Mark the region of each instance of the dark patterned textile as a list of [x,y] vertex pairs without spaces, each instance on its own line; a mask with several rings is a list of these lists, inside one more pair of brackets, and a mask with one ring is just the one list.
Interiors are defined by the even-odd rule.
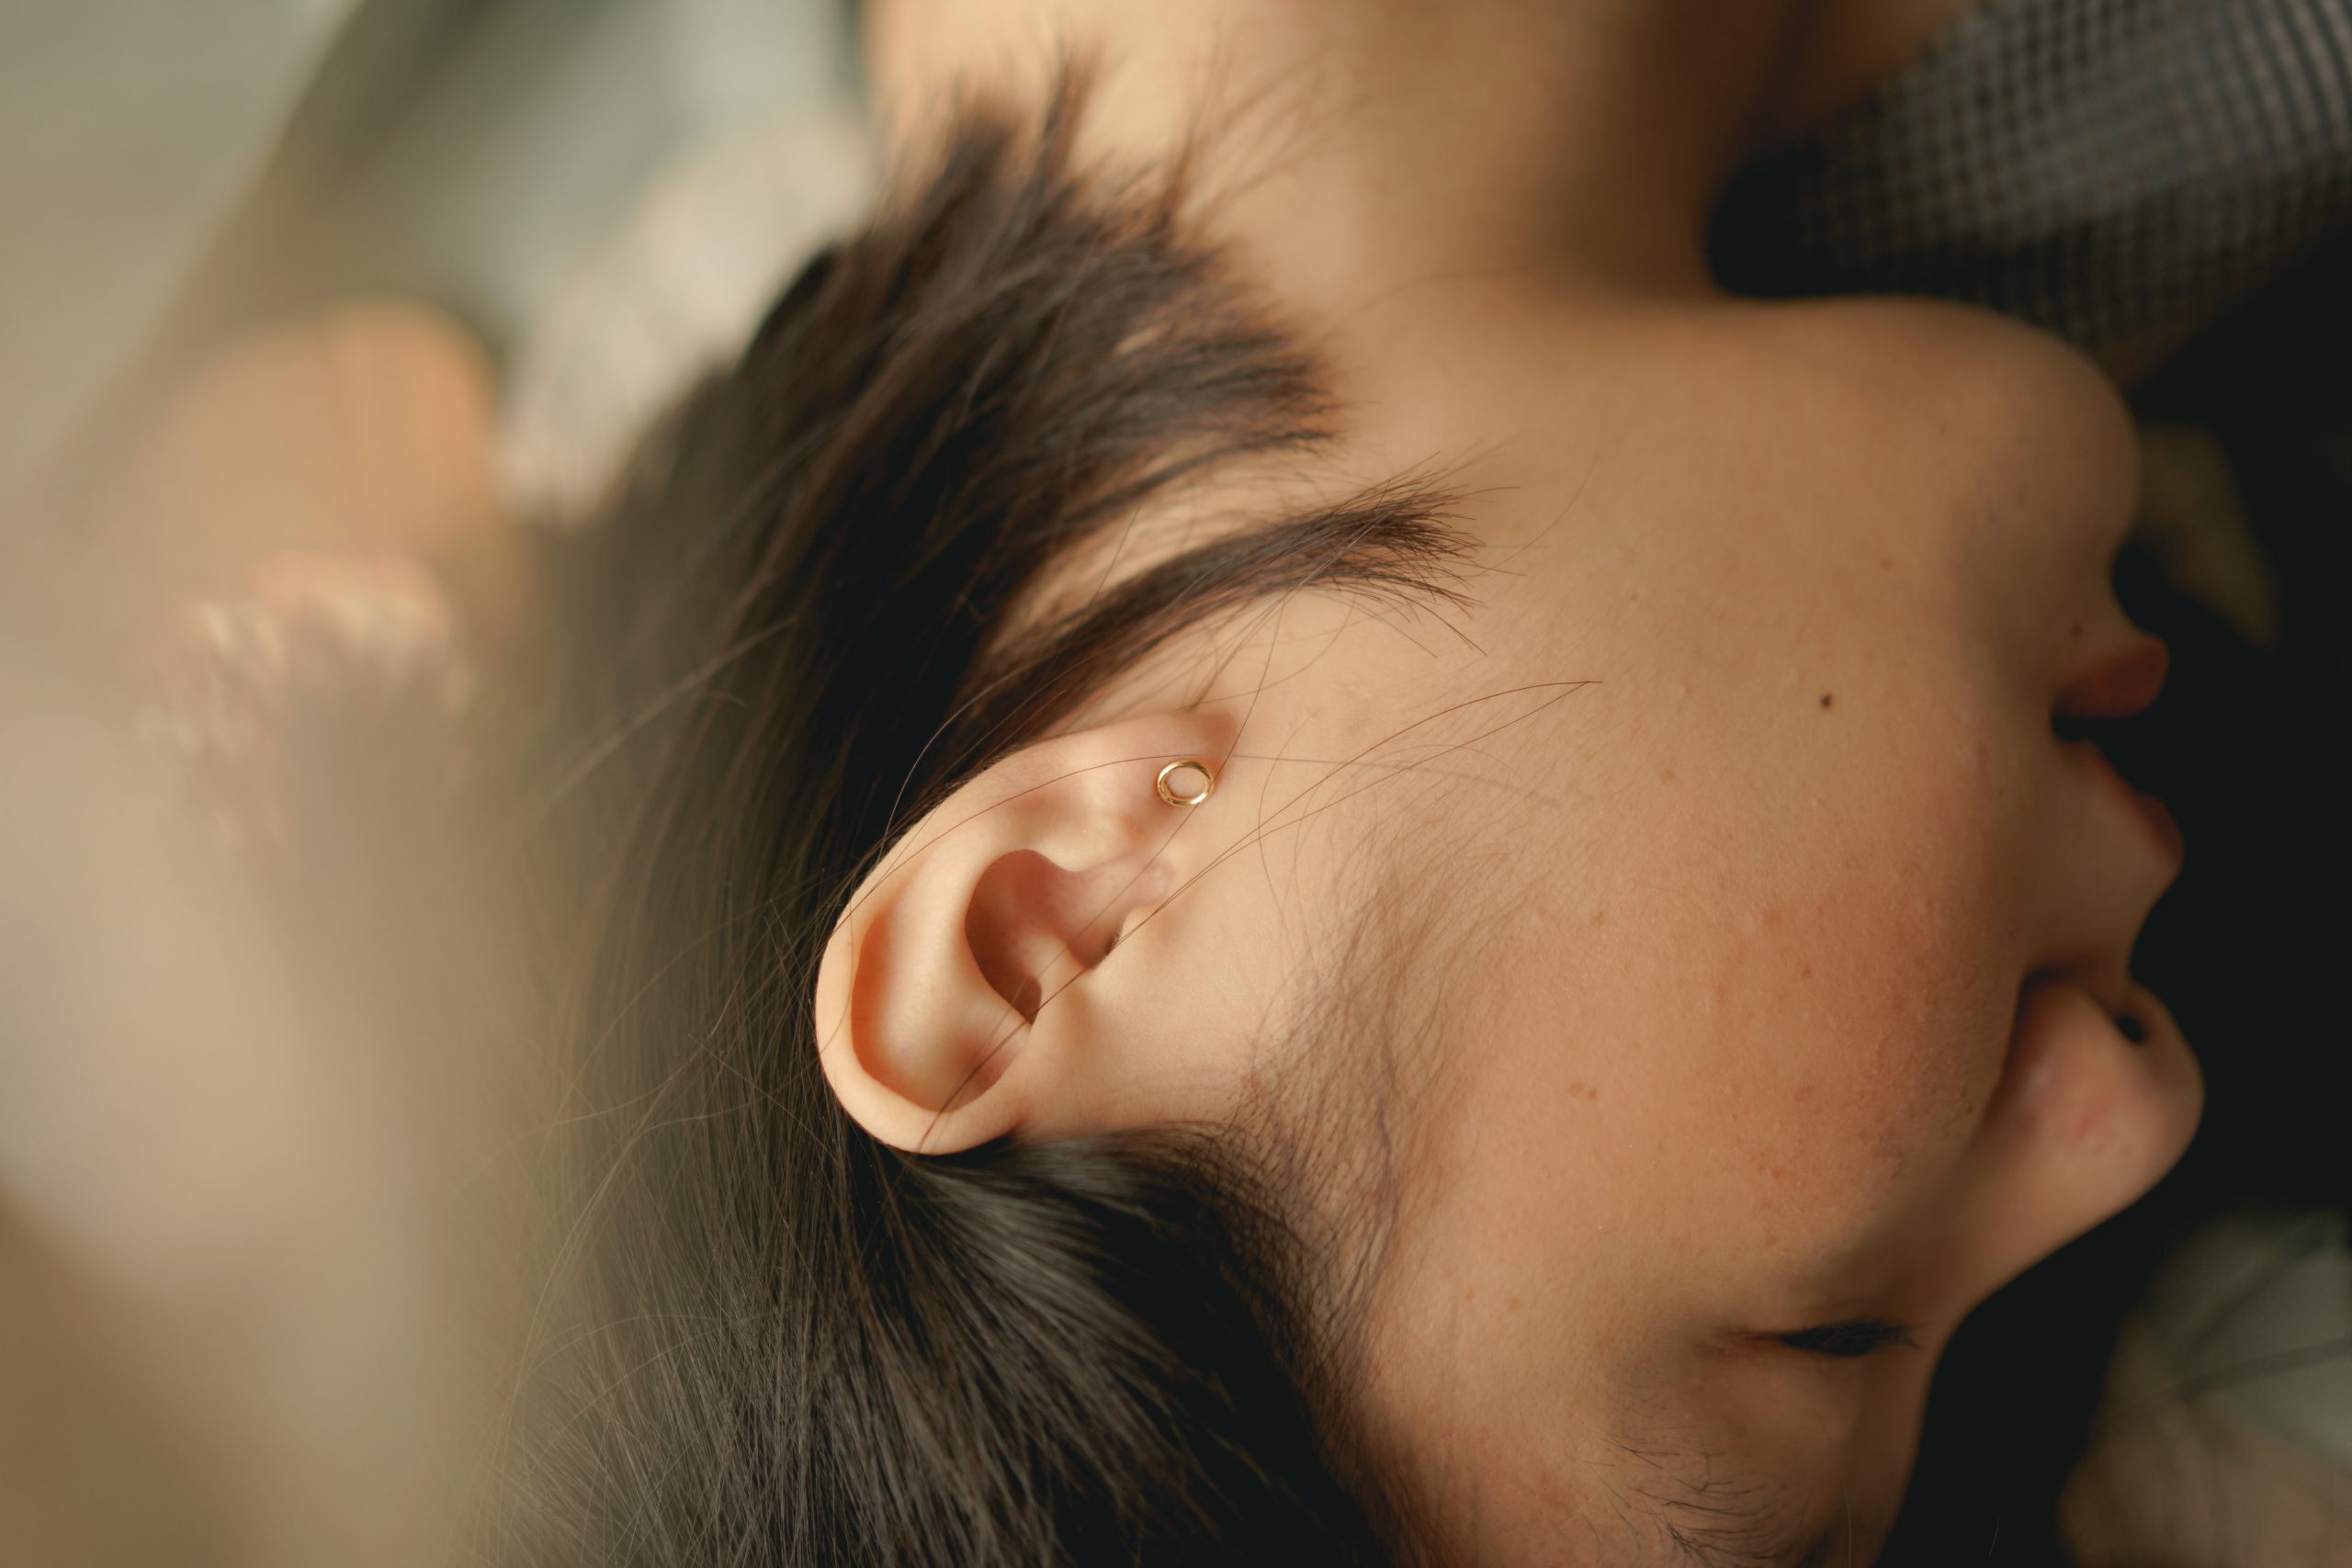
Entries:
[[1982,302],[2057,332],[2093,352],[2180,340],[2264,280],[2288,268],[2352,217],[2352,0],[1985,0],[1866,104],[1828,129],[1745,170],[1719,210],[1713,243],[1718,276],[1736,292],[1781,295],[1867,291],[1929,294]]

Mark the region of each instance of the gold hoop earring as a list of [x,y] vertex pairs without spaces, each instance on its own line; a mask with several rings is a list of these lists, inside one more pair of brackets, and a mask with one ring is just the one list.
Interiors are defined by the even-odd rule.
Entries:
[[[1190,807],[1196,807],[1209,799],[1216,788],[1216,777],[1208,764],[1199,759],[1184,758],[1169,762],[1159,770],[1154,785],[1160,799],[1171,806]],[[1179,794],[1170,786],[1171,776],[1187,770],[1199,773],[1202,781],[1196,792]]]

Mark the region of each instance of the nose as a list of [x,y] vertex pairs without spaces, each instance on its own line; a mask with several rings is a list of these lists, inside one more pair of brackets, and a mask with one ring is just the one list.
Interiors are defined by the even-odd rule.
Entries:
[[2161,1002],[2134,986],[2124,1001],[2131,1025],[2120,1025],[2112,1002],[2074,976],[2036,976],[2021,991],[2008,1062],[1966,1167],[1946,1242],[1922,1285],[1931,1307],[1952,1322],[2015,1275],[2134,1201],[2160,1179],[2185,1149],[2202,1111],[2202,1082],[2193,1054]]

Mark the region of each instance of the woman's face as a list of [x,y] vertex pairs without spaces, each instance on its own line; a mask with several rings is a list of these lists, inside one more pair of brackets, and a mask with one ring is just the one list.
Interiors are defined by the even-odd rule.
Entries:
[[2163,655],[2128,625],[2108,586],[2138,478],[2131,427],[2102,377],[2057,344],[1973,311],[1874,302],[1716,309],[1558,331],[1430,321],[1349,369],[1372,468],[1470,450],[1471,524],[1487,547],[1460,633],[1301,605],[1226,691],[1248,715],[1225,800],[1236,831],[1349,758],[1353,784],[1278,852],[1285,874],[1227,869],[1216,933],[1279,923],[1319,856],[1338,885],[1425,888],[1426,908],[1370,910],[1401,931],[1441,1043],[1402,1089],[1398,1224],[1370,1319],[1371,1410],[1380,1442],[1475,1561],[1649,1561],[1679,1537],[1751,1562],[1798,1560],[1824,1538],[1861,1560],[1893,1521],[1934,1363],[1959,1318],[2007,1279],[2138,1197],[2177,1158],[2199,1113],[2196,1066],[2163,1010],[2123,977],[2136,932],[2179,863],[2172,835],[2091,753],[2053,735],[2053,713],[2124,711],[2153,698]]
[[[1935,1359],[1961,1316],[2010,1276],[2138,1197],[2180,1154],[2199,1114],[2198,1072],[2168,1019],[2124,972],[2140,925],[2178,867],[2171,831],[2086,749],[2060,741],[2053,715],[2121,713],[2153,698],[2163,654],[2128,625],[2108,587],[2138,472],[2130,426],[2100,375],[2055,344],[1977,312],[1906,303],[1574,309],[1456,289],[1408,296],[1355,318],[1333,358],[1357,480],[1445,465],[1478,547],[1453,626],[1327,595],[1300,594],[1219,630],[1204,698],[1198,649],[1169,649],[1061,731],[968,784],[894,849],[835,933],[816,990],[823,1063],[853,1115],[903,1147],[937,1148],[1228,1115],[1249,1089],[1333,1169],[1377,1172],[1393,1201],[1363,1313],[1363,1412],[1375,1449],[1467,1562],[1605,1561],[1865,1559],[1894,1517]],[[1154,764],[1186,752],[1220,761],[1215,796],[1182,812],[1151,798]],[[1174,524],[1134,528],[1082,589],[1184,542]]]

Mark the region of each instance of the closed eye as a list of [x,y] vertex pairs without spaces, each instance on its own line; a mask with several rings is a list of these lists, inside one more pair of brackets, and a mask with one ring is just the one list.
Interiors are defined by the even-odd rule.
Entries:
[[1917,1349],[1917,1343],[1907,1326],[1883,1319],[1861,1318],[1772,1336],[1779,1342],[1796,1349],[1842,1359],[1857,1359],[1896,1346]]

